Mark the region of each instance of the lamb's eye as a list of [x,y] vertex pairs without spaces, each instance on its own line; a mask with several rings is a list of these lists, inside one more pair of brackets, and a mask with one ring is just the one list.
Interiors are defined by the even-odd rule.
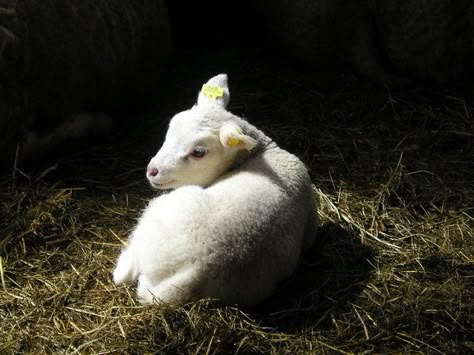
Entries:
[[196,158],[202,158],[206,153],[206,151],[202,148],[194,148],[191,153],[191,157],[192,156]]

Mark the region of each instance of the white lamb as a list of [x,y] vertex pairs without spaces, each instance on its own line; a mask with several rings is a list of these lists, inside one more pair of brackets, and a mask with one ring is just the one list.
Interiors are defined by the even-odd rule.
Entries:
[[229,99],[227,75],[221,74],[212,78],[203,86],[195,106],[174,116],[171,120],[164,144],[148,165],[147,178],[155,189],[176,189],[152,200],[142,215],[118,261],[112,276],[116,284],[131,283],[138,279],[137,294],[141,303],[165,302],[179,305],[199,298],[213,298],[227,304],[253,305],[263,300],[273,292],[280,281],[290,276],[297,266],[302,250],[313,242],[317,222],[310,178],[304,164],[295,156],[280,148],[267,136],[249,123],[226,110]]

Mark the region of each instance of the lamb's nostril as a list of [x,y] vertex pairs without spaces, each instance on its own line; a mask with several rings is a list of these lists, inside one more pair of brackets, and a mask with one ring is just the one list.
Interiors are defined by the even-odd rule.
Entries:
[[148,168],[147,171],[147,175],[150,176],[154,177],[154,176],[158,175],[158,169],[156,168]]

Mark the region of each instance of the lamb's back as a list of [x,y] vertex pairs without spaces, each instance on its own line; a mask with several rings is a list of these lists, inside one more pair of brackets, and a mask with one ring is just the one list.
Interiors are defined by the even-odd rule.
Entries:
[[264,298],[277,282],[289,276],[296,267],[300,256],[309,213],[313,213],[308,194],[309,177],[304,164],[296,157],[282,150],[277,151],[254,158],[204,191],[210,197],[209,216],[207,223],[207,237],[213,237],[212,241],[208,239],[208,244],[212,257],[208,258],[210,265],[219,265],[218,269],[209,268],[209,275],[213,276],[218,284],[224,285],[221,296],[225,298],[235,298],[235,302],[243,302],[235,292],[243,285],[252,285],[242,292],[242,297],[249,297],[249,288],[259,297]]

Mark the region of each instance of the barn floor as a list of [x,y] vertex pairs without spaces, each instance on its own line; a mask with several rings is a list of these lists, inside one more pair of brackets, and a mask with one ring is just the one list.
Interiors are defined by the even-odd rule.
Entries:
[[[235,51],[194,53],[183,49],[171,64],[163,84],[150,94],[149,105],[121,115],[121,124],[111,138],[56,156],[34,172],[14,170],[0,181],[0,353],[107,353],[112,352],[207,353],[394,353],[462,353],[474,351],[474,169],[473,162],[474,98],[472,90],[429,90],[413,89],[395,92],[374,87],[348,74],[328,74],[320,80],[298,68],[290,68],[284,57],[269,59],[261,48],[242,54],[236,46]],[[274,297],[255,309],[213,306],[212,301],[201,301],[178,308],[164,306],[144,307],[136,303],[133,287],[115,287],[110,276],[117,256],[140,211],[155,194],[144,180],[144,167],[161,144],[167,121],[173,114],[192,105],[201,84],[217,72],[229,73],[232,111],[247,118],[308,164],[313,179],[321,223],[317,245],[306,253],[300,270],[279,288]]]

